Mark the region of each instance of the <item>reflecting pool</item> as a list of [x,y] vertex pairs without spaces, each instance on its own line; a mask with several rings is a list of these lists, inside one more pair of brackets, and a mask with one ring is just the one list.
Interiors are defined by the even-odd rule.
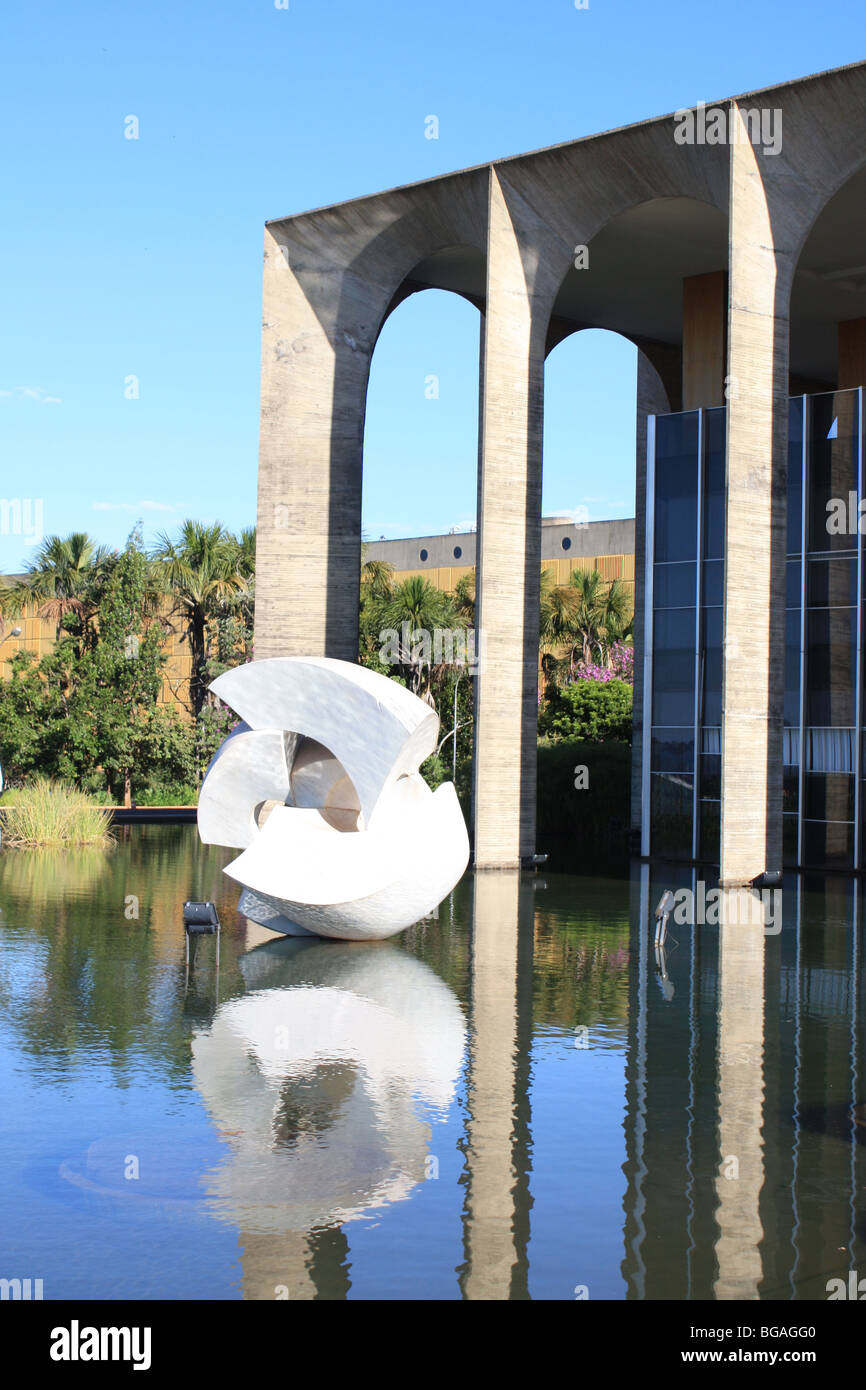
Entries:
[[[866,1107],[862,888],[848,878],[792,878],[784,884],[779,929],[670,923],[664,952],[654,950],[654,908],[665,888],[697,887],[689,869],[633,864],[624,878],[468,874],[433,918],[387,943],[355,944],[277,938],[236,914],[236,890],[220,871],[233,852],[201,847],[194,826],[121,827],[113,850],[0,854],[0,1278],[42,1278],[45,1298],[290,1299],[827,1299],[826,1281],[866,1267]],[[186,898],[215,900],[224,927],[220,938],[194,939],[187,967],[180,906]]]

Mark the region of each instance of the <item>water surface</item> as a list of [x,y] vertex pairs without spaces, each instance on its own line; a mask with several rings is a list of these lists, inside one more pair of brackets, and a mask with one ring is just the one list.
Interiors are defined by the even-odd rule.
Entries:
[[[199,845],[194,826],[123,827],[114,850],[0,854],[0,1278],[42,1278],[45,1298],[605,1299],[826,1298],[826,1280],[866,1266],[864,1215],[864,1086],[862,890],[845,878],[791,880],[784,890],[784,923],[777,936],[673,925],[663,960],[652,951],[652,909],[663,888],[690,883],[689,871],[633,866],[629,878],[469,874],[432,919],[390,942],[363,944],[278,939],[236,915],[236,889],[220,872],[232,853]],[[199,939],[186,969],[180,906],[186,898],[215,900],[224,928],[219,942]]]

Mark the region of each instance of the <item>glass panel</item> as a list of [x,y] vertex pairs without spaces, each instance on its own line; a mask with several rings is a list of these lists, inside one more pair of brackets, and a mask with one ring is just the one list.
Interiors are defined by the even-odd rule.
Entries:
[[843,822],[829,823],[805,820],[804,825],[804,840],[803,863],[810,866],[823,867],[849,868],[853,866],[854,825]]
[[679,728],[653,728],[651,738],[651,770],[665,772],[684,772],[692,774],[694,766],[694,739],[692,726]]
[[846,774],[820,773],[806,773],[804,780],[804,813],[807,819],[818,821],[854,821],[854,776]]
[[670,564],[658,564],[654,566],[653,577],[653,606],[657,609],[694,606],[696,601],[696,562],[681,562]]
[[829,558],[811,559],[807,562],[807,605],[814,607],[844,607],[856,605],[857,600],[857,571],[855,558]]
[[785,681],[784,722],[786,726],[800,728],[800,625],[801,609],[791,609],[786,612],[785,635]]
[[792,867],[798,864],[798,819],[796,815],[783,815],[782,819],[783,835],[783,867]]
[[701,722],[708,725],[721,725],[722,681],[722,640],[723,612],[721,608],[703,609],[703,643],[704,647],[702,659],[703,679]]
[[725,522],[724,510],[725,485],[726,408],[720,407],[704,411],[704,531],[703,554],[706,559],[722,558],[724,552]]
[[801,550],[802,518],[802,450],[804,401],[800,397],[789,402],[787,508],[787,554],[798,554]]
[[678,857],[691,857],[693,778],[654,772],[651,777],[651,847],[653,854],[669,854]]
[[702,602],[704,606],[717,606],[722,604],[723,600],[724,574],[724,564],[723,560],[704,561],[702,580],[703,587]]
[[696,560],[698,412],[656,417],[655,548],[654,558],[656,562]]
[[856,733],[855,729],[835,728],[808,728],[806,732],[805,745],[805,767],[808,772],[849,773],[854,770]]
[[790,609],[801,607],[801,561],[788,560],[786,567],[786,607]]
[[797,814],[799,801],[799,767],[784,765],[783,770],[783,812]]
[[718,864],[720,856],[720,803],[716,801],[705,801],[699,802],[699,814],[700,818],[699,833],[699,856],[702,860]]
[[663,610],[656,615],[654,623],[653,690],[653,725],[681,726],[694,721],[694,707],[695,617],[693,609]]
[[809,397],[807,404],[809,426],[808,443],[810,488],[809,509],[809,551],[849,550],[855,547],[857,530],[856,499],[859,434],[859,412],[857,391],[843,391]]
[[702,754],[700,760],[700,776],[699,793],[702,798],[719,799],[721,794],[721,755]]
[[856,658],[856,611],[852,609],[817,609],[807,613],[807,725],[829,727],[852,726],[855,722],[854,701]]

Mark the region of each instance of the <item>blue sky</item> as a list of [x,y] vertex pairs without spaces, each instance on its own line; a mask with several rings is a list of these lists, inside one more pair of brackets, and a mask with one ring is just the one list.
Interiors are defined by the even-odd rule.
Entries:
[[[3,498],[42,499],[44,533],[82,529],[118,545],[139,516],[149,539],[189,515],[241,528],[255,517],[262,234],[263,221],[861,59],[866,51],[863,0],[770,0],[690,7],[670,0],[593,0],[581,11],[569,0],[441,0],[423,5],[394,0],[292,0],[281,10],[270,0],[72,5],[50,1],[5,10],[0,92],[3,156],[0,292],[0,445]],[[478,317],[464,302],[432,292],[408,300],[387,325],[373,363],[368,418],[363,525],[368,536],[408,534],[469,523],[475,510]],[[632,514],[633,350],[610,335],[583,334],[558,348],[548,367],[544,507],[547,514],[588,504],[591,517]],[[33,551],[26,535],[0,534],[0,571],[20,569]],[[440,117],[439,140],[423,136],[428,114]],[[425,380],[440,376],[439,400],[425,398]],[[124,139],[126,116],[140,121],[138,140]]]

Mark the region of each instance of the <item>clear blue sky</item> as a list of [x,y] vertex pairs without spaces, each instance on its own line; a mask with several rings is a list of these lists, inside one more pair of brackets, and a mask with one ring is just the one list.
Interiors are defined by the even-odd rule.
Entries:
[[[861,59],[866,51],[863,0],[761,0],[685,6],[677,0],[593,0],[579,12],[571,0],[438,0],[434,5],[384,0],[290,0],[286,11],[269,0],[195,0],[71,5],[50,0],[5,9],[0,87],[3,159],[0,291],[0,496],[42,498],[46,534],[83,530],[118,545],[139,515],[149,537],[189,515],[242,527],[255,517],[262,233],[263,221]],[[477,314],[461,301],[432,292],[410,299],[387,326],[372,366],[364,506],[366,535],[400,535],[472,521],[475,503]],[[591,516],[632,514],[632,349],[608,335],[582,335],[559,348],[550,362],[546,444],[545,512],[589,505]],[[0,571],[20,569],[33,549],[23,536],[0,535]],[[423,383],[430,373],[440,376],[439,401],[426,400]],[[428,114],[440,119],[439,141],[423,138]],[[124,399],[124,383],[132,375],[141,383],[139,400]],[[124,119],[138,116],[140,139],[124,139]]]

